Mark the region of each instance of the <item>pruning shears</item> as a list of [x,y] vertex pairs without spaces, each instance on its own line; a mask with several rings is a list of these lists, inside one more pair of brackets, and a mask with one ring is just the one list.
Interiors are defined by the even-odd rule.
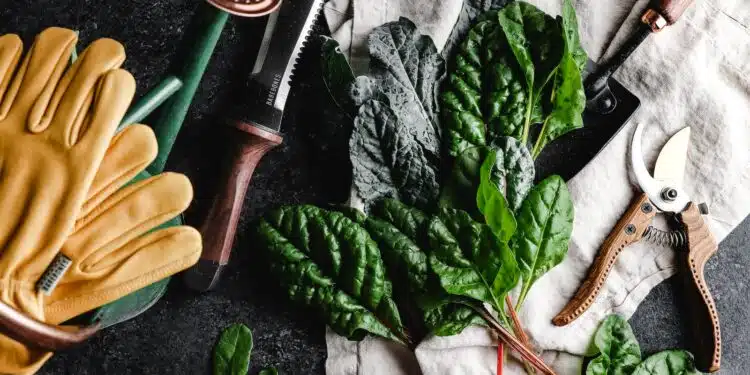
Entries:
[[[685,292],[688,296],[694,318],[693,323],[696,329],[696,339],[693,343],[695,347],[696,364],[701,371],[714,372],[719,370],[721,357],[721,339],[718,313],[704,276],[704,267],[708,260],[718,249],[717,242],[702,216],[709,213],[706,204],[695,204],[683,188],[682,184],[690,138],[690,128],[686,127],[672,136],[662,148],[657,159],[653,176],[649,173],[642,156],[641,145],[643,125],[639,123],[634,133],[630,150],[630,164],[636,184],[642,191],[631,204],[604,242],[586,279],[573,298],[553,320],[553,324],[560,326],[566,325],[578,318],[592,305],[605,282],[618,256],[625,247],[644,238],[661,245],[668,245],[683,250],[678,258],[681,266],[679,271],[685,279]],[[665,232],[650,225],[657,213],[668,215],[676,220],[679,229]]]

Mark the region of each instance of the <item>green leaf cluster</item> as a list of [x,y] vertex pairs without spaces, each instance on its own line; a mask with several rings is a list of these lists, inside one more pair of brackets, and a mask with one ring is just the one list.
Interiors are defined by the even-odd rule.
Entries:
[[502,136],[514,137],[525,145],[529,140],[533,125],[540,124],[531,154],[535,159],[544,147],[555,139],[570,131],[581,127],[585,98],[581,75],[587,56],[580,44],[575,12],[570,0],[564,0],[562,16],[555,19],[532,5],[521,1],[511,3],[499,10],[486,12],[469,32],[464,42],[460,45],[444,91],[441,96],[445,143],[451,156],[457,157],[471,147],[485,146]]
[[312,307],[340,335],[354,339],[362,339],[368,333],[403,342],[408,341],[398,310],[392,295],[391,281],[387,278],[384,264],[377,244],[365,229],[340,212],[327,211],[317,207],[305,205],[280,208],[264,216],[257,228],[257,238],[269,261],[271,273],[277,277],[291,300]]
[[[562,261],[567,253],[569,240],[572,234],[574,215],[573,204],[565,182],[554,174],[532,187],[534,176],[533,162],[528,150],[518,141],[509,137],[500,137],[493,147],[469,148],[458,158],[450,181],[443,193],[441,203],[445,206],[464,209],[470,212],[479,210],[474,215],[476,219],[487,224],[499,241],[509,246],[523,283],[517,304],[521,306],[531,287],[540,277]],[[477,197],[473,204],[459,197],[468,195]],[[477,160],[483,154],[485,158],[480,166]]]
[[619,315],[613,314],[603,320],[594,336],[592,344],[596,356],[590,361],[586,369],[586,375],[695,375],[702,374],[696,369],[692,354],[683,350],[667,350],[654,354],[642,361],[640,346],[628,322]]
[[[514,1],[499,9],[504,1],[472,1],[462,14],[459,28],[448,43],[456,52],[447,82],[441,87],[447,65],[430,38],[419,34],[411,21],[403,18],[376,28],[369,37],[370,68],[367,75],[355,77],[333,39],[324,40],[322,54],[323,78],[334,101],[354,125],[349,143],[355,189],[366,205],[368,215],[351,209],[324,210],[310,206],[285,207],[266,216],[259,225],[258,236],[273,269],[291,298],[316,310],[338,334],[357,340],[369,333],[404,342],[415,332],[414,311],[422,328],[439,335],[450,335],[483,321],[475,312],[485,303],[493,306],[505,320],[504,303],[507,293],[523,280],[520,304],[534,282],[564,258],[572,230],[573,210],[567,188],[559,176],[551,176],[534,187],[534,159],[545,145],[572,129],[580,127],[584,99],[580,72],[587,57],[580,46],[576,17],[570,0],[564,0],[563,15],[555,19],[528,3]],[[443,181],[440,170],[445,164],[444,155],[451,155],[454,162],[449,178]],[[478,20],[466,35],[466,27],[472,18]],[[536,135],[531,152],[528,138]]]
[[[474,311],[486,303],[501,309],[505,295],[519,282],[519,268],[507,241],[499,240],[488,225],[475,221],[468,212],[445,207],[432,216],[394,199],[384,199],[373,205],[369,216],[350,208],[328,210],[306,205],[285,207],[269,213],[260,221],[256,237],[270,265],[271,273],[275,275],[291,300],[307,306],[324,318],[333,330],[350,339],[359,340],[368,333],[407,343],[411,333],[425,331],[440,335],[455,335],[469,325],[485,322]],[[416,313],[420,318],[407,330],[404,321]],[[400,293],[391,285],[398,285]]]

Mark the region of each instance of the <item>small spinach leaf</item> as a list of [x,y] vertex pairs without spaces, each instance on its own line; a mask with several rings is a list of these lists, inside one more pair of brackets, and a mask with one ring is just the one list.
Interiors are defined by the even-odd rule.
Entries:
[[635,368],[631,375],[697,375],[702,373],[696,369],[692,354],[683,350],[668,350],[652,355]]
[[600,325],[595,334],[593,343],[597,350],[600,354],[589,363],[586,371],[586,375],[629,375],[641,361],[641,354],[638,342],[632,331],[631,327],[626,320],[618,315],[613,314],[607,317]]
[[276,368],[267,368],[262,370],[257,374],[260,375],[278,375],[279,373]]
[[491,181],[491,172],[495,164],[497,154],[494,150],[489,152],[487,157],[481,168],[480,175],[480,185],[476,195],[477,206],[483,215],[487,224],[500,241],[507,243],[511,238],[516,230],[517,223],[512,211],[510,210],[503,194],[498,188],[496,184]]
[[219,340],[214,349],[214,375],[246,375],[248,371],[250,358],[253,344],[252,332],[248,327],[242,324],[234,324],[224,330]]
[[475,222],[467,212],[443,207],[437,216],[431,221],[428,234],[432,251],[430,255],[430,266],[437,275],[444,290],[452,295],[464,296],[488,303],[495,307],[498,311],[502,311],[504,295],[517,284],[519,276],[518,267],[511,251],[506,244],[498,240],[487,225]]
[[544,180],[532,189],[517,214],[518,228],[511,243],[522,274],[523,284],[518,304],[522,304],[530,288],[537,279],[562,261],[567,253],[569,241],[572,233],[574,216],[574,210],[571,198],[566,185],[561,177],[554,175]]
[[391,282],[385,277],[385,269],[377,245],[363,228],[339,212],[331,212],[312,206],[293,206],[276,210],[263,217],[258,227],[258,239],[270,260],[272,274],[278,277],[292,300],[311,307],[327,320],[330,327],[341,335],[354,340],[362,339],[367,332],[402,342],[408,341],[392,293]]

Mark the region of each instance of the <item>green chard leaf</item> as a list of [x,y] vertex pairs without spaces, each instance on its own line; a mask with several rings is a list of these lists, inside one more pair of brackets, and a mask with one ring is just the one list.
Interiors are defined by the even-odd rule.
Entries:
[[429,248],[429,244],[427,235],[430,219],[428,215],[416,208],[407,205],[395,199],[385,199],[376,203],[370,212],[371,216],[381,219],[395,226],[398,230],[409,238],[420,247],[425,249]]
[[437,276],[444,290],[451,295],[464,296],[489,303],[502,312],[504,295],[517,284],[519,276],[518,267],[509,246],[498,240],[487,225],[475,222],[467,212],[443,207],[437,216],[431,221],[428,235],[431,243],[430,266]]
[[[374,216],[365,219],[363,223],[374,240],[378,243],[389,274],[397,284],[409,286],[409,301],[404,302],[415,303],[422,312],[425,325],[427,330],[437,335],[446,335],[458,334],[469,325],[478,324],[484,321],[473,310],[464,304],[456,303],[445,295],[438,281],[428,268],[428,253],[422,249],[429,249],[428,245],[420,249],[416,242],[423,242],[427,237],[428,217],[419,210],[392,199],[386,199],[376,204],[371,212]],[[363,219],[360,215],[359,220]]]
[[535,173],[534,162],[527,148],[515,138],[507,137],[500,137],[493,142],[491,147],[495,152],[496,157],[494,165],[491,171],[491,180],[495,183],[506,199],[512,211],[518,211],[533,185]]
[[350,94],[356,105],[360,105],[349,144],[355,185],[359,195],[367,204],[384,197],[393,197],[418,207],[427,207],[438,198],[439,190],[439,175],[441,132],[438,122],[438,105],[436,93],[445,72],[445,63],[431,39],[417,33],[416,27],[409,19],[402,18],[398,21],[389,23],[375,29],[370,35],[368,42],[371,60],[369,76],[357,78],[352,86]]
[[444,139],[451,156],[457,157],[470,147],[484,146],[501,136],[513,137],[527,144],[532,124],[543,123],[539,136],[534,144],[533,156],[537,157],[545,145],[569,131],[582,126],[582,113],[585,103],[581,72],[586,60],[586,55],[580,43],[575,12],[570,0],[566,0],[563,7],[563,15],[556,20],[531,4],[522,1],[512,2],[499,10],[485,13],[470,31],[464,42],[460,45],[441,99],[444,124]]
[[485,145],[495,137],[505,135],[520,137],[523,127],[526,108],[527,96],[523,83],[523,75],[509,50],[508,44],[497,21],[497,12],[493,11],[470,30],[467,38],[459,47],[454,66],[441,97],[446,143],[451,156],[458,156],[468,148]]
[[219,340],[214,349],[214,375],[244,375],[248,374],[250,356],[253,348],[253,340],[251,330],[246,326],[242,324],[234,324],[224,330]]
[[323,74],[323,81],[333,101],[345,115],[352,119],[356,116],[356,107],[354,102],[349,95],[350,88],[356,78],[346,58],[339,47],[339,43],[332,38],[325,36],[321,36],[322,40],[321,51],[321,70]]
[[702,374],[695,367],[693,355],[687,351],[681,350],[667,350],[650,356],[634,369],[631,375],[695,375]]
[[425,324],[432,333],[437,336],[451,336],[459,334],[467,327],[471,325],[478,325],[483,326],[487,325],[485,320],[473,309],[465,304],[445,298],[443,303],[425,311],[424,316]]
[[570,131],[581,128],[583,124],[582,114],[586,101],[581,72],[587,58],[586,54],[580,44],[578,33],[578,26],[575,11],[570,0],[564,0],[563,15],[557,20],[560,21],[565,48],[561,60],[554,77],[554,84],[551,102],[551,111],[545,120],[532,152],[535,159],[546,145]]
[[476,196],[480,186],[480,168],[491,150],[495,153],[495,161],[490,174],[490,179],[505,198],[510,208],[513,212],[517,211],[528,193],[532,187],[535,173],[533,160],[527,148],[514,138],[508,137],[498,137],[490,147],[470,148],[464,151],[455,161],[452,173],[441,196],[441,205],[462,209],[474,214],[477,208]]
[[566,47],[572,55],[577,67],[582,72],[585,68],[588,57],[587,54],[583,48],[579,37],[577,16],[571,0],[563,0],[562,16],[558,20],[561,24]]
[[567,253],[569,241],[572,233],[574,216],[573,204],[565,182],[561,177],[554,175],[542,181],[531,190],[516,216],[518,228],[511,242],[512,247],[522,274],[523,284],[518,304],[522,303],[534,282],[545,273],[562,261]]
[[399,231],[396,227],[384,220],[370,217],[363,224],[372,238],[378,243],[381,253],[389,274],[398,285],[408,285],[414,297],[427,294],[429,273],[427,261],[427,254],[410,238]]
[[456,49],[465,38],[472,26],[478,22],[486,19],[490,10],[495,9],[499,9],[511,0],[464,0],[462,9],[443,49],[442,55],[447,58],[454,56]]
[[455,159],[454,166],[440,197],[440,205],[446,207],[451,207],[464,210],[471,213],[474,216],[478,216],[476,202],[476,196],[479,186],[479,173],[481,166],[487,155],[487,148],[483,147],[472,147],[465,150]]
[[494,150],[489,153],[481,168],[480,175],[480,185],[476,197],[477,206],[483,215],[487,224],[500,241],[507,243],[516,231],[517,223],[513,214],[507,203],[503,194],[491,179],[491,173],[497,158],[497,154]]
[[586,370],[586,375],[629,375],[641,361],[641,354],[638,342],[627,320],[618,315],[613,315],[609,316],[601,323],[594,336],[593,344],[596,348],[599,355],[590,362]]
[[386,279],[385,268],[377,246],[365,229],[339,212],[331,212],[312,206],[295,206],[278,209],[265,216],[258,225],[258,240],[267,251],[272,273],[280,279],[282,286],[286,289],[291,300],[310,307],[319,313],[338,334],[354,340],[363,339],[367,332],[402,342],[408,341],[394,300],[390,281]]
[[531,123],[538,115],[541,97],[545,92],[545,88],[554,75],[562,57],[562,38],[559,27],[555,19],[534,6],[524,2],[514,2],[502,9],[499,14],[499,22],[508,41],[510,47],[523,73],[525,80],[526,95],[528,99],[526,103],[525,120],[519,139],[525,144],[527,140]]

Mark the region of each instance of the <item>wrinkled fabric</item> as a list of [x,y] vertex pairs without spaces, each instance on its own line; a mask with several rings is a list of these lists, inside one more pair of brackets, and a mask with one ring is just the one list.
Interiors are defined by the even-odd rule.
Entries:
[[444,46],[457,19],[461,10],[462,0],[420,1],[390,0],[329,0],[324,7],[324,13],[333,38],[340,43],[342,51],[349,57],[352,68],[357,75],[365,73],[369,62],[367,50],[367,38],[373,29],[385,23],[397,20],[401,17],[409,18],[417,24],[421,33],[431,37],[439,50]]
[[[722,241],[750,212],[750,115],[750,10],[742,0],[695,2],[678,23],[647,39],[614,76],[641,99],[641,107],[634,117],[581,172],[568,182],[576,213],[573,236],[567,258],[538,281],[531,289],[520,315],[527,332],[537,347],[545,350],[543,357],[560,375],[581,373],[582,357],[599,322],[608,314],[615,313],[630,317],[652,288],[676,272],[673,249],[642,242],[632,246],[621,254],[605,286],[591,308],[576,321],[565,327],[553,327],[551,320],[571,298],[585,277],[602,242],[635,196],[636,190],[629,177],[628,151],[635,124],[644,122],[643,157],[647,165],[653,167],[658,152],[669,137],[684,126],[692,126],[692,131],[684,187],[694,202],[707,202],[712,212],[706,219],[718,241]],[[371,337],[357,344],[328,332],[327,374],[414,374],[439,375],[495,373],[496,344],[485,329],[471,326],[460,335],[443,338],[428,338],[414,351],[420,370],[409,370],[414,359],[401,352],[399,356],[392,353],[394,347]],[[583,45],[592,60],[599,61],[614,53],[632,32],[648,2],[644,0],[580,0],[575,2]],[[560,0],[532,0],[534,4],[551,14],[560,14]],[[331,0],[341,6],[366,9],[365,2],[353,0]],[[523,373],[515,361],[506,361],[505,374]],[[428,6],[429,0],[390,0]],[[355,12],[339,24],[358,23]],[[420,27],[422,15],[412,20]],[[375,367],[379,362],[389,367]]]

